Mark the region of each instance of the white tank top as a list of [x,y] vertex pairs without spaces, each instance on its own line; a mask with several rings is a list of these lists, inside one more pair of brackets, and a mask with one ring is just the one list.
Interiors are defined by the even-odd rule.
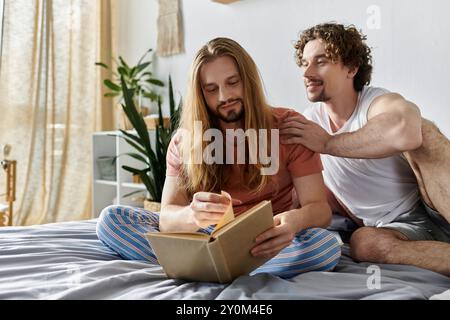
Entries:
[[[380,159],[355,159],[336,157],[328,155],[321,155],[324,170],[323,174],[326,185],[334,194],[354,215],[363,220],[364,225],[379,227],[390,222],[413,207],[419,199],[419,193],[417,183],[413,172],[405,158],[401,154]],[[363,127],[367,122],[368,111],[372,102],[376,97],[388,93],[386,89],[365,86],[359,94],[357,105],[354,112],[342,128],[335,133],[332,133],[329,116],[323,103],[308,108],[304,113],[305,117],[317,123],[331,135],[347,132],[353,132]]]

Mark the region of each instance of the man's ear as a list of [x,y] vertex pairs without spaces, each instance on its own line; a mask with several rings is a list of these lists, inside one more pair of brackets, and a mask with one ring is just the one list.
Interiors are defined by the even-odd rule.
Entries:
[[357,73],[359,69],[359,66],[349,66],[348,69],[347,78],[351,78],[353,79]]

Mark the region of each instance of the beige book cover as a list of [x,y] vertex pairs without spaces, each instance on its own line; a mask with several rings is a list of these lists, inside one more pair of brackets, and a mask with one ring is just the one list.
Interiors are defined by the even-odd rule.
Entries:
[[227,283],[242,275],[246,275],[270,259],[253,257],[250,252],[255,244],[254,240],[260,234],[274,226],[271,201],[263,201],[256,205],[235,218],[231,204],[221,220],[210,235],[199,233],[165,233],[159,232],[147,233],[146,236],[160,263],[168,277],[196,281]]

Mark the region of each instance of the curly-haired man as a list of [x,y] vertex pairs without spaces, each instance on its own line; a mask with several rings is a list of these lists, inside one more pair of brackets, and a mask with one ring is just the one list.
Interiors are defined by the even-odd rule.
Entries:
[[325,184],[329,190],[329,200],[334,212],[349,216],[361,227],[353,233],[350,242],[352,255],[355,260],[379,263],[408,264],[432,270],[450,276],[450,176],[450,143],[430,121],[422,118],[418,107],[398,94],[384,89],[369,86],[372,70],[370,49],[365,42],[366,38],[355,27],[332,23],[318,25],[304,31],[295,45],[297,63],[304,72],[304,81],[308,100],[319,103],[305,111],[306,120],[299,117],[287,119],[282,126],[283,143],[299,143],[320,154],[323,163]]

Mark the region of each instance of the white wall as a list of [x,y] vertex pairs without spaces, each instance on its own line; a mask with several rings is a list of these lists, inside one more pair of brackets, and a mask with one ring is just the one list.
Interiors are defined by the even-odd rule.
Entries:
[[[294,61],[293,42],[300,31],[320,22],[335,21],[347,24],[354,24],[368,36],[368,44],[373,48],[374,70],[372,85],[379,86],[398,92],[419,106],[424,116],[436,122],[446,135],[450,137],[450,89],[447,77],[450,72],[450,65],[447,57],[450,51],[450,21],[448,17],[450,10],[450,2],[445,0],[317,0],[244,0],[228,5],[219,4],[206,0],[182,0],[185,33],[185,53],[170,58],[155,58],[155,71],[164,80],[170,72],[176,89],[184,96],[190,64],[196,51],[209,40],[218,36],[230,37],[238,41],[253,57],[259,67],[270,102],[275,105],[289,106],[301,112],[309,105],[302,83],[300,71]],[[156,22],[158,7],[156,0],[119,0],[119,32],[118,46],[120,54],[134,63],[148,47],[156,48]]]

